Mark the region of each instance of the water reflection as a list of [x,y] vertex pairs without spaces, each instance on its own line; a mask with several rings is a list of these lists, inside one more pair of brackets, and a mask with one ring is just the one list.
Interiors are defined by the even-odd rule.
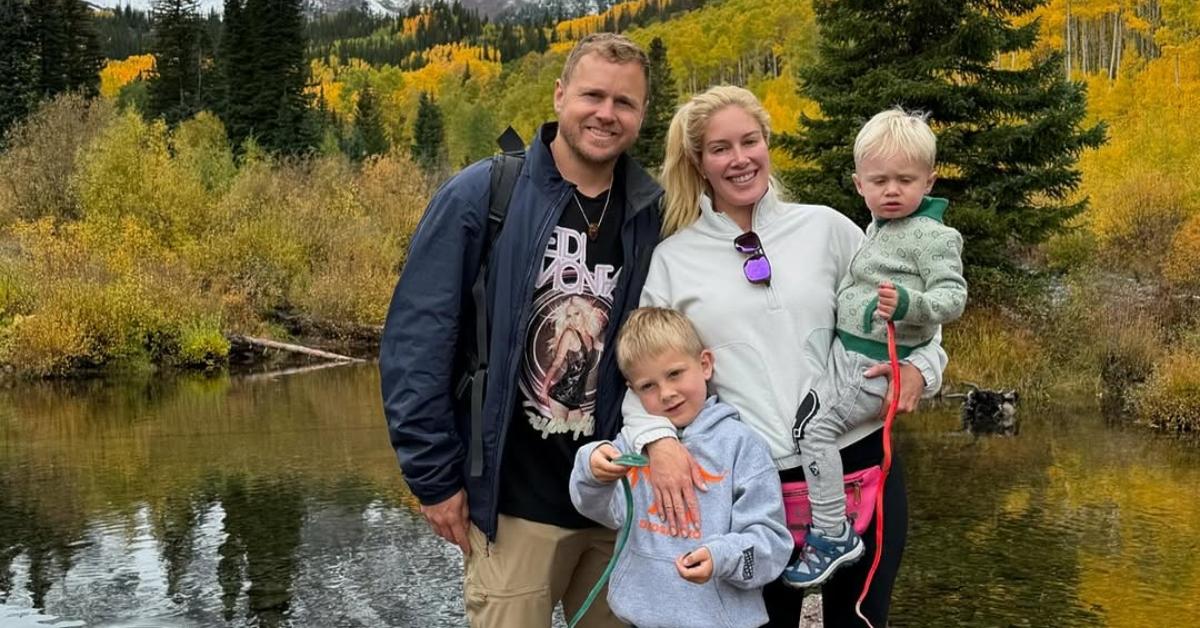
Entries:
[[458,553],[431,536],[413,509],[390,452],[380,412],[374,367],[365,366],[264,381],[199,379],[171,382],[48,384],[0,394],[0,624],[20,626],[71,625],[222,625],[457,626],[463,623],[458,593],[461,571]]
[[[458,551],[430,534],[399,477],[379,409],[376,369],[368,364],[264,380],[213,378],[37,385],[0,392],[0,626],[413,626],[447,628],[464,625],[460,590],[461,562]],[[905,455],[913,502],[910,542],[896,595],[892,626],[1132,626],[1191,625],[1200,613],[1200,501],[1200,452],[1197,445],[1107,426],[1086,406],[1050,410],[1027,407],[1021,437],[975,441],[954,432],[957,422],[952,407],[906,418],[900,423],[897,446]]]

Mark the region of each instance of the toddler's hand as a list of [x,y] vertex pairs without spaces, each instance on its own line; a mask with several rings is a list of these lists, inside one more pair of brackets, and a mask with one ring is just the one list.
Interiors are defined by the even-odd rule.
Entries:
[[890,320],[898,305],[899,301],[899,293],[892,283],[887,281],[882,281],[878,290],[878,301],[876,311],[876,318],[884,320]]
[[711,555],[707,547],[701,547],[677,558],[675,564],[679,575],[687,581],[697,584],[705,584],[712,576],[714,567]]
[[604,443],[595,448],[589,458],[590,469],[594,477],[601,482],[612,482],[618,480],[626,474],[627,467],[611,461],[621,454],[612,444]]

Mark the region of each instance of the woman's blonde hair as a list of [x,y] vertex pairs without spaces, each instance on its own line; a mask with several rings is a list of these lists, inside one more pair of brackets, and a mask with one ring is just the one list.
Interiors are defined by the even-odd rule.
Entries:
[[711,189],[702,175],[700,167],[704,137],[709,121],[713,115],[729,106],[740,107],[756,119],[761,127],[765,141],[770,142],[770,117],[753,92],[737,86],[719,85],[694,96],[677,110],[669,128],[666,140],[666,153],[660,178],[665,194],[662,234],[664,238],[688,226],[698,218],[700,197]]

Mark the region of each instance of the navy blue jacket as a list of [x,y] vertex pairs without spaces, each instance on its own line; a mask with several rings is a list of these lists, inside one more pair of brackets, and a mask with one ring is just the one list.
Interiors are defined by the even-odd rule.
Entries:
[[[553,137],[558,127],[551,123],[540,129],[529,150],[516,184],[503,228],[493,248],[488,269],[488,315],[491,323],[489,350],[490,363],[483,410],[483,473],[477,478],[468,475],[469,406],[455,401],[454,388],[462,367],[459,337],[474,334],[475,320],[469,312],[471,286],[478,271],[487,218],[490,187],[490,158],[477,162],[455,175],[435,193],[415,233],[389,309],[381,343],[380,364],[383,404],[391,440],[410,491],[424,504],[437,504],[465,487],[472,521],[491,539],[495,539],[502,447],[517,399],[518,371],[524,350],[534,285],[550,237],[575,187],[563,180],[542,137]],[[628,313],[637,306],[653,249],[661,236],[660,186],[628,156],[622,156],[616,167],[623,170],[626,210],[621,232],[624,262],[614,297],[605,346],[615,347],[615,335]],[[614,351],[605,351],[601,359],[595,417],[597,438],[613,439],[620,429],[624,381],[617,368]]]

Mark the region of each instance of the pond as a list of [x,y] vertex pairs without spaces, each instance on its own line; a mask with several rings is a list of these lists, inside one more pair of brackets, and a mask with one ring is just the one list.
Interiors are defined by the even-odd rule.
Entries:
[[[430,534],[399,474],[381,417],[376,367],[365,364],[283,376],[191,377],[134,382],[40,383],[0,391],[0,626],[386,626],[462,627],[459,552]],[[902,420],[896,436],[910,479],[912,510],[910,541],[894,607],[892,626],[1190,626],[1200,614],[1200,450],[1194,443],[1106,425],[1089,403],[1020,408],[1025,421],[1017,438],[974,440],[957,432],[954,407],[934,408]]]

